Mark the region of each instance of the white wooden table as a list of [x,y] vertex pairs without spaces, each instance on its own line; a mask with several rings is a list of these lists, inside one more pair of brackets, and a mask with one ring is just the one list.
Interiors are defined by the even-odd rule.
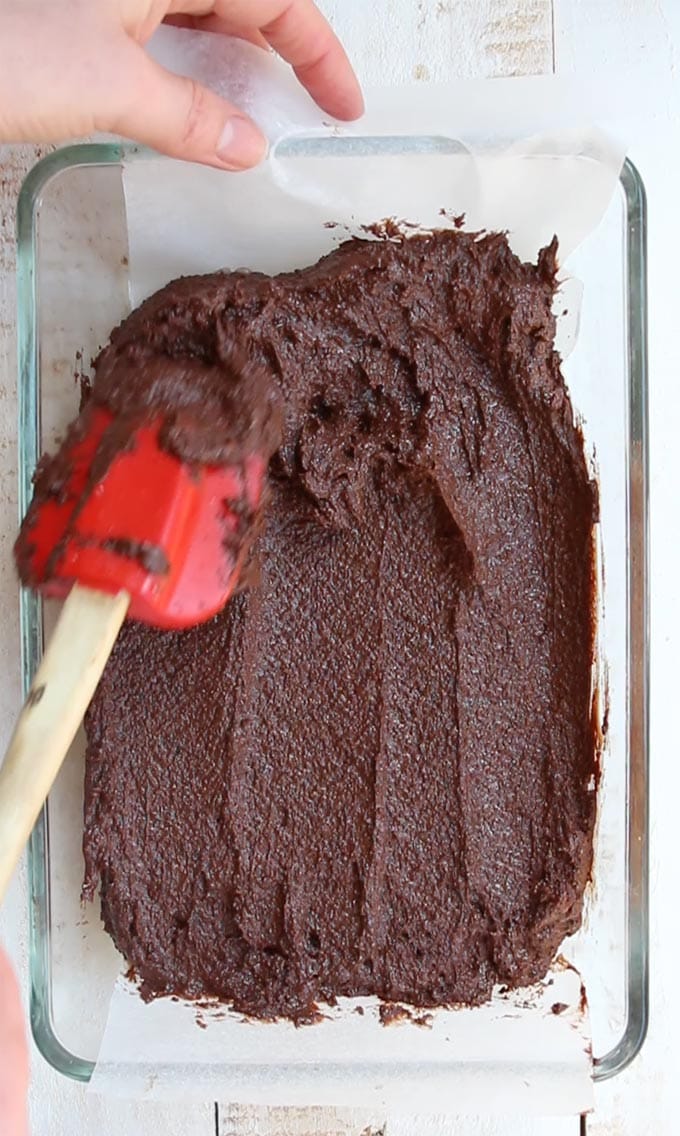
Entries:
[[[652,512],[652,1009],[649,1037],[641,1056],[623,1076],[597,1088],[596,1113],[587,1120],[588,1136],[670,1136],[680,1131],[680,985],[677,978],[680,937],[680,824],[676,816],[680,785],[676,683],[680,646],[680,515],[675,488],[680,481],[680,370],[676,328],[680,322],[676,262],[680,246],[680,0],[372,0],[321,0],[366,83],[543,73],[606,74],[615,85],[641,84],[653,98],[654,113],[631,127],[630,150],[646,181],[649,199]],[[34,1050],[31,1095],[32,1130],[35,1136],[140,1136],[161,1131],[165,1136],[308,1136],[418,1136],[418,1122],[383,1125],[380,1117],[351,1118],[340,1110],[304,1113],[275,1109],[264,1115],[243,1107],[134,1105],[88,1097],[82,1087],[55,1074]],[[0,147],[0,593],[3,615],[0,625],[0,746],[7,740],[19,701],[18,604],[11,550],[16,524],[16,378],[14,264],[14,206],[23,175],[41,154],[36,147]],[[492,1121],[463,1117],[440,1121],[440,1133],[477,1136],[578,1136],[579,1118]],[[24,869],[19,871],[0,916],[0,936],[18,968],[27,993],[27,907]]]

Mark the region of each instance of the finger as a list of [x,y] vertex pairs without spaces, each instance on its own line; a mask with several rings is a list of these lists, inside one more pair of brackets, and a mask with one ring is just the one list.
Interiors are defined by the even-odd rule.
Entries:
[[100,129],[116,132],[171,156],[224,169],[241,170],[257,165],[266,155],[267,141],[257,126],[234,106],[193,80],[167,71],[150,58],[141,47],[130,42],[126,50],[128,55],[122,72],[125,76],[124,103],[115,109],[109,124],[98,125]]
[[28,1053],[20,997],[15,975],[4,952],[0,949],[0,1052],[2,1056],[0,1063],[0,1131],[10,1133],[14,1136],[27,1136],[26,1096],[28,1083]]
[[172,11],[182,10],[198,16],[212,15],[227,20],[230,26],[258,27],[269,44],[292,65],[299,79],[322,108],[336,117],[350,120],[361,116],[364,106],[360,86],[344,49],[325,18],[311,0],[173,0]]
[[257,28],[238,26],[229,21],[217,16],[179,16],[167,16],[163,22],[169,25],[192,30],[208,32],[230,36],[244,40],[268,51],[270,47],[263,35]]
[[363,96],[356,76],[342,45],[321,13],[310,0],[292,0],[281,5],[282,9],[276,16],[261,27],[262,34],[274,49],[291,64],[298,78],[318,104],[331,115],[344,120],[359,118],[364,109]]

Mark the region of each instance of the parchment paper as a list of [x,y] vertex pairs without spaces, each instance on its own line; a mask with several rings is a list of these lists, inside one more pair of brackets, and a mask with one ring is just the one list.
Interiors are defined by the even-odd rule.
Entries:
[[261,1023],[224,1011],[163,999],[145,1005],[128,979],[120,978],[114,991],[108,1023],[91,1088],[112,1095],[146,1099],[221,1100],[271,1106],[347,1106],[376,1109],[382,1114],[461,1112],[579,1113],[592,1107],[588,1018],[582,1002],[580,975],[560,963],[539,986],[495,998],[491,1004],[475,1010],[438,1010],[430,1015],[413,1010],[413,1018],[382,1026],[376,999],[341,999],[337,1007],[324,1009],[326,1021],[298,1028],[289,1022]]
[[[368,92],[366,118],[349,126],[329,122],[274,57],[244,43],[162,29],[151,50],[168,66],[206,82],[251,113],[270,138],[270,156],[260,169],[236,176],[154,157],[131,161],[124,170],[132,306],[176,276],[243,267],[271,272],[306,266],[364,225],[391,215],[425,228],[442,227],[464,212],[468,229],[506,230],[517,254],[530,259],[557,233],[562,262],[597,225],[615,191],[624,148],[591,123],[610,116],[609,93],[547,79],[476,82]],[[489,1007],[436,1011],[426,1026],[405,1021],[386,1027],[379,1023],[375,1001],[363,1000],[364,1015],[353,1012],[359,1002],[344,1000],[321,1024],[297,1029],[289,1023],[251,1023],[224,1009],[212,1010],[164,998],[145,1005],[132,984],[121,976],[116,985],[91,1089],[96,1092],[148,1098],[216,1099],[266,1105],[350,1105],[396,1112],[491,1112],[578,1113],[592,1106],[591,1055],[587,1011],[578,973],[559,962],[542,985],[510,995],[496,994]],[[577,333],[580,284],[566,276],[559,298],[559,348],[566,354]]]

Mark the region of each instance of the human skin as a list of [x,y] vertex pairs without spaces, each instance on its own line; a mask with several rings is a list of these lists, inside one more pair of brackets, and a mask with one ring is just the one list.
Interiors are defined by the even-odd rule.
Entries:
[[27,1136],[26,1096],[28,1083],[28,1053],[24,1028],[22,1007],[16,978],[6,953],[0,947],[0,1132],[5,1136]]
[[[149,57],[143,48],[162,21],[219,34],[232,34],[279,53],[291,66],[312,97],[329,115],[348,120],[359,117],[364,107],[359,85],[339,40],[311,0],[58,0],[0,0],[0,142],[55,142],[100,132],[119,134],[174,157],[227,170],[242,170],[257,164],[266,154],[266,140],[255,124],[237,108],[197,82],[166,71]],[[27,1136],[26,1097],[28,1082],[28,1054],[21,1002],[16,979],[6,954],[0,948],[0,1136]]]
[[257,126],[236,107],[193,80],[170,73],[150,58],[143,47],[163,21],[221,34],[232,34],[278,52],[293,68],[300,81],[323,109],[337,118],[351,120],[362,114],[363,102],[358,82],[341,44],[312,0],[59,0],[0,0],[0,141],[59,141],[99,132],[119,134],[178,158],[231,170],[244,169],[257,164],[266,154],[266,141]]

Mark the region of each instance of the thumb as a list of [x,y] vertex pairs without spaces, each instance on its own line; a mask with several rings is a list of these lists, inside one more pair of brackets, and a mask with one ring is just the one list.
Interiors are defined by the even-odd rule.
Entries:
[[124,106],[114,111],[110,124],[106,128],[173,157],[231,170],[242,170],[256,165],[266,156],[267,142],[259,128],[237,108],[194,80],[167,71],[148,56],[139,45],[131,43],[125,66],[118,75],[125,78]]

